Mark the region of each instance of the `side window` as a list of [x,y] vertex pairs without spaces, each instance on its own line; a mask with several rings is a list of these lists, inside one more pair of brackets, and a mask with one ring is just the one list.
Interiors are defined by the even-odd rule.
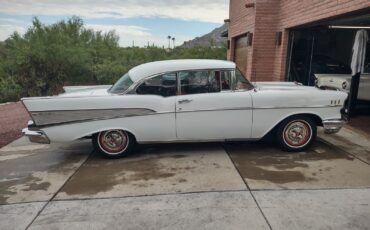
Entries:
[[232,80],[231,82],[232,76],[232,72],[230,71],[221,71],[220,73],[221,89],[222,91],[226,91],[231,90],[231,86]]
[[220,92],[221,88],[220,83],[220,72],[218,71],[185,71],[179,73],[179,77],[181,81],[181,95],[207,93]]
[[145,80],[136,90],[137,94],[146,95],[157,95],[165,97],[174,96],[176,95],[177,89],[176,73],[169,73],[161,75]]

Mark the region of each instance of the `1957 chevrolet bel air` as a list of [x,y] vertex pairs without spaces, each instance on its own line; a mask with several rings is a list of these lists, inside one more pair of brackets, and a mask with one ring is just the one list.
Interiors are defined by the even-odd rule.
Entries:
[[67,142],[83,138],[92,138],[95,148],[105,156],[112,158],[125,156],[131,152],[135,143],[153,143],[243,140],[257,140],[272,132],[281,148],[288,151],[302,151],[315,139],[317,126],[323,126],[326,133],[334,133],[339,131],[343,124],[341,110],[347,97],[347,93],[336,91],[328,91],[288,82],[259,82],[252,84],[244,77],[233,62],[214,60],[171,60],[144,64],[133,68],[112,86],[93,86],[64,88],[66,92],[58,96],[26,98],[21,99],[32,117],[27,128],[22,131],[31,141],[40,143]]

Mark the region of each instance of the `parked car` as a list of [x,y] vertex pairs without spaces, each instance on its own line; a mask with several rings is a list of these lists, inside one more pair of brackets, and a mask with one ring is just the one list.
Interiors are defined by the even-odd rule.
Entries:
[[[296,55],[293,60],[292,65],[292,73],[294,76],[295,81],[301,82],[306,85],[315,86],[315,74],[350,74],[351,70],[350,66],[339,61],[329,56],[324,55],[320,54],[312,55],[312,60],[310,64],[305,61],[306,55]],[[307,74],[309,79],[305,80],[306,79]]]
[[[331,89],[340,90],[349,93],[351,85],[351,81],[352,77],[351,74],[315,74],[315,82],[316,86],[320,88]],[[370,101],[370,74],[362,74],[360,78],[360,82],[358,92],[358,99],[363,100]]]
[[282,149],[289,151],[302,151],[310,145],[316,136],[317,126],[323,126],[327,133],[334,133],[339,131],[343,124],[341,117],[341,110],[347,94],[342,92],[330,91],[304,86],[291,82],[257,82],[254,86],[244,77],[233,62],[214,60],[171,60],[144,64],[133,68],[112,86],[101,88],[92,85],[90,91],[85,87],[80,91],[66,89],[67,93],[58,96],[46,97],[23,98],[22,101],[32,117],[28,127],[22,131],[31,141],[40,143],[67,142],[84,138],[91,138],[97,151],[110,158],[126,156],[132,151],[134,144],[182,142],[244,140],[259,140],[272,131]]

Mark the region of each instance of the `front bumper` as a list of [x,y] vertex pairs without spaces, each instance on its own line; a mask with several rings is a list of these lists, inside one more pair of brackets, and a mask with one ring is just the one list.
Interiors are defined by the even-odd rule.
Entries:
[[333,134],[339,132],[342,127],[343,127],[346,122],[343,120],[337,119],[339,120],[324,120],[323,123],[324,132],[327,134]]
[[31,142],[45,144],[50,144],[50,141],[46,134],[35,126],[34,125],[33,121],[29,121],[28,123],[28,127],[21,130],[23,135],[28,137]]

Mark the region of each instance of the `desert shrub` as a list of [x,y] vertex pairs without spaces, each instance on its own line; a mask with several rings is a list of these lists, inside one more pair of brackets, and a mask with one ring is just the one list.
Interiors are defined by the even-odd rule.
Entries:
[[17,100],[21,97],[54,95],[60,92],[65,84],[71,85],[112,84],[132,67],[144,63],[158,60],[191,58],[204,59],[226,59],[226,48],[213,48],[205,47],[165,49],[153,46],[144,48],[134,47],[121,48],[118,44],[119,38],[114,31],[105,33],[88,29],[84,25],[83,21],[77,17],[73,17],[68,20],[64,20],[48,25],[44,24],[36,18],[33,19],[32,24],[24,35],[15,33],[5,41],[0,43],[0,76],[13,76],[4,78],[0,82],[0,98],[2,102],[10,100]]
[[21,86],[16,83],[13,79],[9,78],[0,78],[0,103],[18,101],[21,96],[22,91]]

